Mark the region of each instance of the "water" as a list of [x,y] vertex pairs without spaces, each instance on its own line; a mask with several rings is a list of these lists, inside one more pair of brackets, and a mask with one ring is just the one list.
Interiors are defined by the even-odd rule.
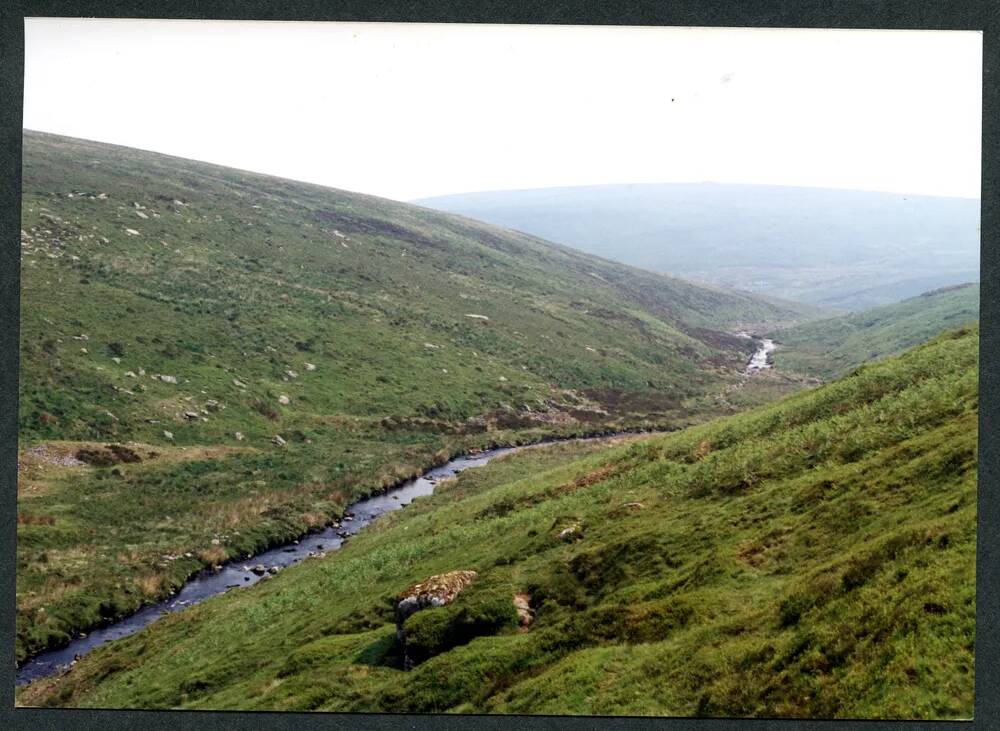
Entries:
[[751,357],[747,364],[744,372],[748,375],[764,370],[769,369],[773,366],[769,361],[769,356],[776,348],[774,341],[767,338],[757,338],[746,332],[739,332],[738,335],[759,341],[757,350]]
[[523,447],[493,449],[454,459],[382,494],[360,500],[347,507],[339,526],[333,526],[244,560],[233,561],[222,566],[218,571],[205,570],[188,581],[177,594],[157,604],[148,606],[128,617],[73,640],[67,647],[41,653],[27,660],[17,671],[16,684],[22,685],[65,669],[72,663],[77,655],[81,656],[104,643],[133,634],[167,613],[180,611],[215,595],[252,586],[270,573],[259,576],[252,571],[254,567],[263,566],[265,570],[276,567],[280,570],[312,556],[320,556],[340,548],[346,540],[383,514],[397,510],[421,496],[431,495],[437,483],[466,469],[482,466],[497,457]]

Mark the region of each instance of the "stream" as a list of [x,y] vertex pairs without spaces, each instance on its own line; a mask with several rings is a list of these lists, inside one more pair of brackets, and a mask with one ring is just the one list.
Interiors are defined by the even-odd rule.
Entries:
[[743,331],[736,334],[742,337],[750,338],[758,342],[758,348],[748,361],[744,373],[747,375],[751,375],[756,372],[772,368],[772,364],[769,360],[770,354],[776,349],[776,345],[772,339],[764,338],[758,338],[747,332]]
[[180,611],[218,594],[252,586],[271,574],[311,556],[322,556],[341,547],[347,539],[383,514],[400,509],[418,497],[432,494],[437,483],[470,468],[481,467],[497,457],[535,445],[491,449],[456,458],[381,494],[362,499],[348,506],[340,520],[322,531],[305,535],[290,543],[273,548],[248,559],[230,561],[217,570],[205,569],[194,576],[174,595],[162,602],[144,607],[135,613],[110,625],[81,635],[62,648],[46,651],[27,659],[17,671],[16,684],[23,685],[67,668],[76,658],[107,642],[134,634],[166,613]]

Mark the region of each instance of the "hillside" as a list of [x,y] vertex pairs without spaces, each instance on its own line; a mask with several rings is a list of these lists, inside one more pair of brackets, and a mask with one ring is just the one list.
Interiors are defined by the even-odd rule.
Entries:
[[979,201],[846,190],[704,183],[615,185],[470,193],[415,201],[431,208],[458,213],[539,236],[642,268],[836,308],[858,310],[894,302],[931,289],[979,279]]
[[[465,474],[358,535],[340,551],[286,570],[265,584],[213,599],[87,655],[63,677],[40,681],[18,695],[20,704],[105,707],[369,711],[447,711],[576,714],[934,718],[971,718],[974,676],[978,327],[950,332],[896,357],[861,367],[851,376],[743,414],[609,449],[577,443],[519,453]],[[408,673],[398,668],[392,598],[416,581],[459,569],[479,574],[450,606],[420,611],[405,622],[407,637],[427,658]],[[520,630],[511,597],[526,595],[534,621]]]
[[774,356],[775,366],[781,370],[806,374],[822,378],[830,378],[843,373],[861,363],[897,353],[927,340],[941,332],[962,325],[978,322],[980,289],[975,282],[924,293],[901,302],[853,314],[806,323],[769,334],[780,346]]
[[322,525],[356,497],[409,477],[457,452],[494,443],[535,441],[542,436],[652,427],[675,428],[711,416],[709,395],[736,381],[752,344],[728,333],[742,323],[794,321],[814,310],[652,274],[478,222],[376,198],[119,147],[25,131],[23,181],[17,658],[169,594],[192,572]]

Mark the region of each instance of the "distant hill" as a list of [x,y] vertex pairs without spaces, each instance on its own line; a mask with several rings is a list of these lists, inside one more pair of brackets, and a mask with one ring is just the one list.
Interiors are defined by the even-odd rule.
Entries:
[[770,334],[780,345],[773,355],[776,368],[827,378],[838,375],[864,362],[897,353],[931,338],[944,330],[977,322],[979,317],[980,286],[974,283],[966,283],[925,293],[898,303],[835,318],[819,320]]
[[192,572],[292,537],[339,514],[352,499],[407,478],[455,453],[486,445],[624,428],[679,427],[707,417],[706,396],[737,380],[752,344],[729,333],[742,323],[801,319],[815,308],[685,282],[605,260],[523,234],[411,205],[122,147],[26,131],[23,145],[22,291],[19,412],[21,451],[18,560],[18,657],[67,640],[70,634],[164,596]]
[[935,288],[979,279],[979,201],[846,190],[705,183],[614,185],[472,193],[421,199],[417,203],[530,233],[598,255],[652,270],[836,308],[858,310],[892,302]]

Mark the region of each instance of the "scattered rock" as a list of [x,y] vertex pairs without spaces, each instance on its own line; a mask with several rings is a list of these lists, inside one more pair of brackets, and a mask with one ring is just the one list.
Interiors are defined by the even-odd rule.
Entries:
[[174,436],[172,432],[165,430],[163,432],[163,436],[167,439],[172,441]]
[[211,544],[214,545],[220,545],[220,541],[218,538],[214,538],[212,539],[211,540]]
[[279,446],[282,446],[286,445],[286,440],[279,435],[275,435],[272,439],[273,443]]
[[185,418],[193,420],[199,418],[199,414],[195,412],[191,411],[185,411],[184,414]]
[[484,315],[476,314],[465,314],[465,317],[485,321],[489,321],[489,317]]
[[534,617],[534,613],[530,606],[530,595],[526,593],[518,593],[513,595],[513,603],[517,612],[519,620],[519,624],[522,630],[527,630],[533,622]]
[[239,433],[238,431],[234,433],[234,437],[235,437],[237,441],[241,441],[244,439],[244,435],[240,432]]
[[290,403],[290,399],[287,395],[283,394],[281,394],[278,398],[278,402],[283,405],[287,405]]
[[177,384],[177,377],[170,375],[160,375],[158,379],[166,383]]
[[292,370],[286,370],[286,375],[290,378],[294,379],[298,377],[299,374],[296,371]]
[[316,365],[311,363],[305,363],[304,366],[306,371],[315,371],[316,369]]
[[246,384],[237,379],[233,379],[232,384],[237,387],[245,389],[247,386]]
[[558,534],[558,538],[563,541],[570,542],[581,539],[583,538],[582,526],[578,523],[573,523],[573,524],[565,528]]
[[126,228],[125,231],[128,235],[136,236],[140,236],[140,232],[136,230],[130,228]]
[[261,576],[267,573],[267,567],[261,564],[260,564],[254,566],[249,570],[257,576]]

